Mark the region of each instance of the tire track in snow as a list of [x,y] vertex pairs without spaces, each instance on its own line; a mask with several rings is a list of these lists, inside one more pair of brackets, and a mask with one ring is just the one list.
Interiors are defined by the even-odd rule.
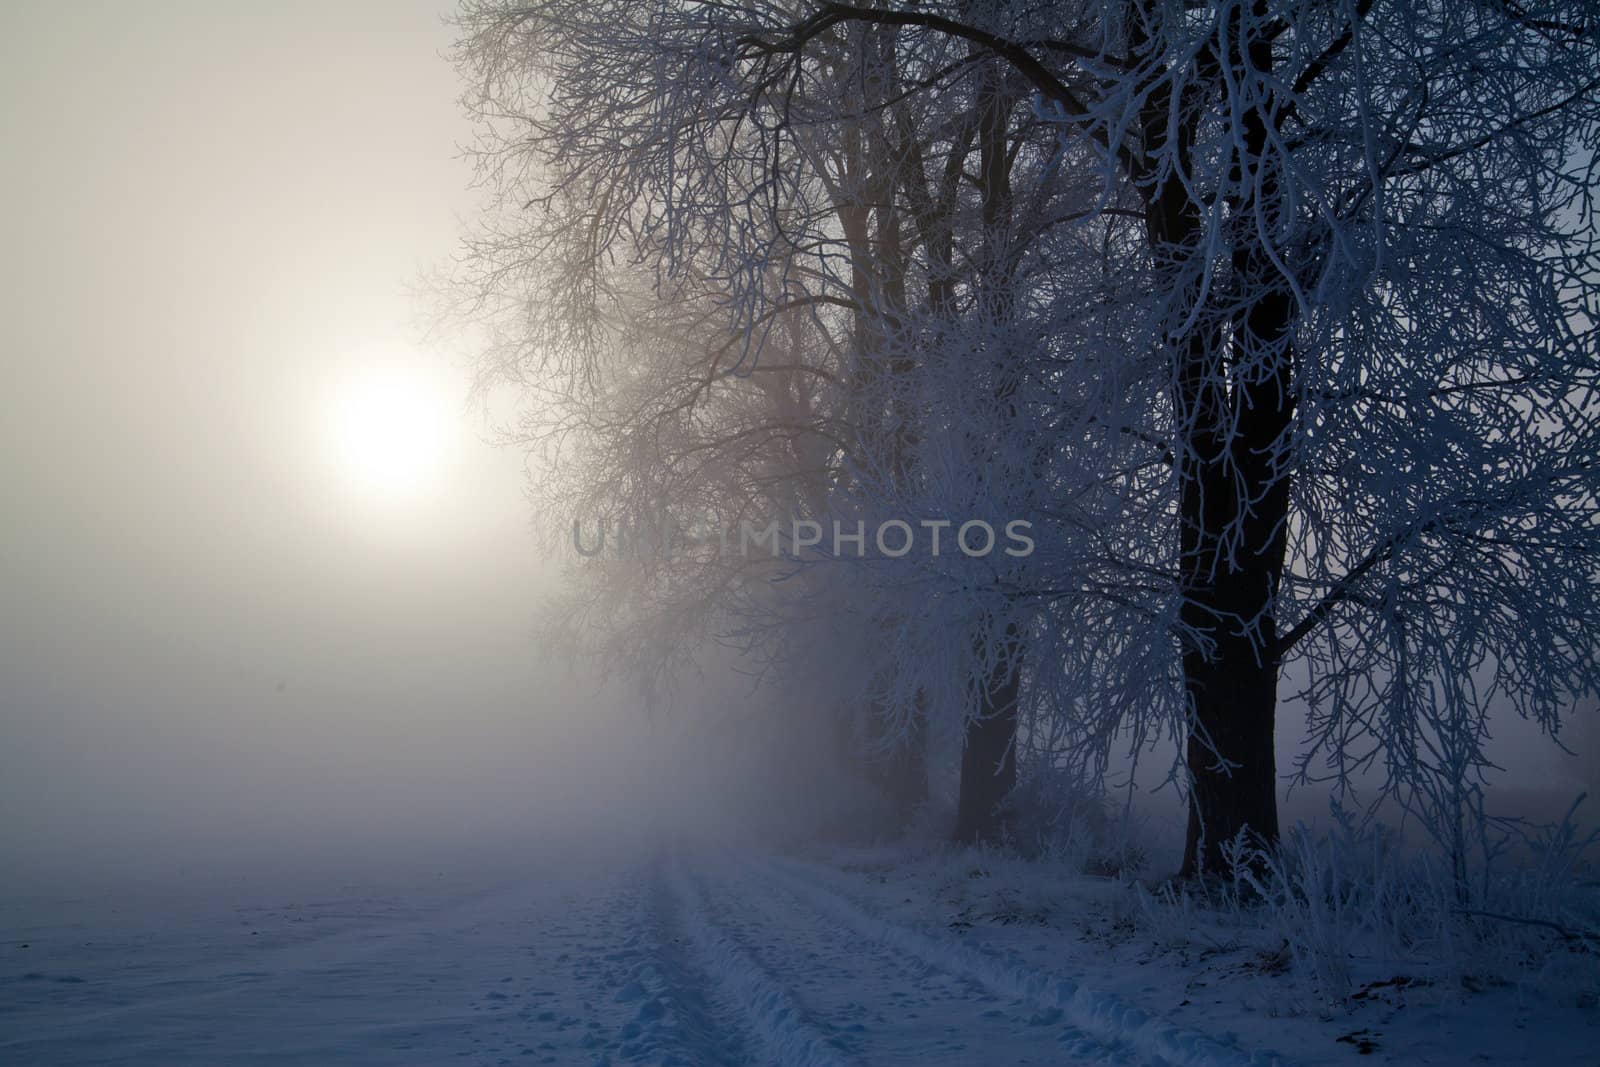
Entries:
[[573,989],[592,989],[592,998],[581,1005],[592,1020],[604,1020],[599,1030],[582,1043],[596,1067],[627,1063],[644,1063],[674,1067],[740,1067],[749,1062],[740,1035],[713,1001],[711,984],[689,954],[677,904],[657,860],[637,871],[628,886],[628,907],[606,928],[591,927],[584,942],[558,957],[572,966]]
[[[853,1067],[853,1061],[809,1020],[803,1008],[787,987],[777,981],[709,915],[701,886],[674,861],[665,877],[678,909],[678,917],[699,970],[712,982],[716,999],[738,1020],[736,1024],[763,1053],[762,1061],[784,1067]],[[747,1056],[739,1063],[754,1062]]]
[[1004,1063],[1021,1065],[1157,1063],[1126,1044],[1102,1041],[1067,1023],[1062,1011],[991,991],[967,976],[930,963],[877,940],[864,939],[819,908],[774,871],[746,868],[719,893],[724,914],[740,916],[725,923],[730,935],[773,976],[786,982],[811,1016],[840,1026],[840,1037],[863,1062],[966,1066],[976,1063]]
[[1270,1054],[1249,1054],[1209,1036],[1174,1024],[1108,993],[1090,990],[1063,976],[1043,972],[949,937],[927,933],[880,918],[840,890],[820,884],[823,879],[837,885],[844,875],[784,857],[770,865],[777,878],[811,906],[866,939],[897,950],[934,968],[961,975],[998,995],[1028,1002],[1046,1010],[1059,1010],[1071,1025],[1104,1041],[1135,1049],[1147,1059],[1180,1067],[1272,1067],[1282,1062]]

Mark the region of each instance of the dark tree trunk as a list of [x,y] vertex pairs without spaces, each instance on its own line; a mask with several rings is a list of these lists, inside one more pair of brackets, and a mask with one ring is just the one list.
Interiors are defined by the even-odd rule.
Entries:
[[[1168,336],[1174,362],[1173,400],[1177,429],[1180,620],[1185,629],[1184,686],[1190,714],[1185,754],[1190,780],[1189,822],[1182,872],[1187,877],[1222,867],[1224,846],[1239,837],[1271,847],[1278,835],[1274,741],[1278,667],[1276,601],[1286,547],[1289,476],[1283,458],[1291,417],[1293,301],[1253,221],[1258,207],[1268,216],[1278,207],[1275,174],[1263,172],[1266,118],[1254,109],[1245,115],[1244,162],[1259,180],[1239,184],[1254,191],[1234,203],[1234,313],[1226,331],[1217,315],[1200,315],[1184,334]],[[1155,185],[1148,213],[1148,236],[1157,270],[1171,278],[1185,310],[1201,297],[1189,257],[1201,255],[1202,211],[1182,182],[1169,175]],[[1178,102],[1179,121],[1169,127],[1170,94],[1164,87],[1154,91],[1144,111],[1145,149],[1174,151],[1186,165],[1192,131],[1206,104],[1205,89],[1192,82],[1188,97]],[[1262,8],[1235,24],[1231,38],[1248,42],[1228,56],[1236,80],[1271,71],[1271,41],[1243,30],[1255,30]]]
[[[1235,323],[1232,401],[1236,426],[1228,445],[1227,470],[1218,465],[1185,482],[1186,495],[1222,500],[1226,512],[1216,515],[1194,500],[1183,509],[1202,516],[1193,585],[1184,605],[1184,621],[1215,642],[1211,657],[1193,650],[1185,655],[1186,689],[1194,715],[1187,752],[1191,781],[1191,805],[1183,871],[1191,875],[1222,866],[1222,847],[1242,832],[1257,846],[1275,845],[1278,833],[1274,736],[1279,667],[1276,602],[1285,559],[1290,481],[1284,458],[1292,414],[1290,329],[1293,321],[1293,301],[1258,248],[1251,246],[1234,258],[1239,284],[1254,296]],[[1219,548],[1229,524],[1238,530],[1238,546],[1228,553]],[[1242,484],[1255,499],[1237,500],[1237,486]]]
[[1224,847],[1242,834],[1251,845],[1270,845],[1276,841],[1278,824],[1275,760],[1276,663],[1261,663],[1256,649],[1226,636],[1211,659],[1191,652],[1185,656],[1185,688],[1193,710],[1185,755],[1190,777],[1189,815],[1182,875],[1186,877],[1224,868]]
[[[981,631],[976,643],[977,662],[988,664],[975,715],[968,721],[964,738],[955,839],[963,843],[998,842],[1007,835],[1002,807],[1017,784],[1016,749],[1022,649],[1018,625],[1009,623],[996,649],[991,647],[992,638]],[[979,186],[984,236],[977,265],[977,313],[994,326],[997,336],[1005,336],[1015,314],[1012,167],[1015,158],[1009,149],[1010,114],[1016,102],[1007,89],[1002,63],[986,60],[976,103]],[[1020,370],[1027,360],[1017,351],[990,352],[991,389],[1010,417],[1016,418],[1015,394]]]
[[967,722],[963,746],[955,839],[963,844],[996,843],[1004,838],[1007,827],[1003,806],[1016,784],[1017,777],[1015,748],[1020,690],[1021,647],[1015,625],[1007,629],[1003,646],[987,674],[976,715]]
[[[1190,354],[1190,364],[1204,364],[1204,375],[1180,379],[1179,402],[1187,407],[1189,449],[1179,468],[1181,620],[1189,643],[1182,658],[1190,716],[1186,753],[1190,782],[1190,809],[1183,873],[1193,875],[1222,866],[1222,847],[1243,833],[1256,845],[1275,843],[1278,829],[1274,735],[1277,700],[1276,597],[1284,559],[1288,481],[1275,456],[1288,418],[1287,394],[1287,343],[1278,343],[1272,353],[1253,351],[1248,372],[1234,375],[1231,393],[1224,389],[1220,359],[1214,353]],[[1247,317],[1246,329],[1265,329],[1273,314],[1287,315],[1268,291]],[[1219,430],[1218,415],[1234,421],[1231,434]],[[1190,349],[1206,347],[1204,339]]]

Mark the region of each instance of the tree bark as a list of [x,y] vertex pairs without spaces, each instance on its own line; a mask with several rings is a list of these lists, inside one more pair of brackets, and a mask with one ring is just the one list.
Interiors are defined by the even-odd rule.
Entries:
[[[975,714],[968,722],[964,738],[956,835],[960,843],[999,842],[1007,829],[1002,807],[1017,783],[1015,748],[1020,690],[1021,641],[1017,624],[1009,622],[991,659],[990,636],[980,629],[976,644],[977,661],[990,664]],[[983,230],[977,273],[978,314],[994,327],[997,336],[1005,336],[1015,312],[1013,236],[1014,209],[1011,170],[1015,158],[1010,151],[1010,114],[1015,102],[1005,88],[1005,67],[996,59],[986,59],[976,103],[979,192]],[[993,392],[1012,419],[1017,417],[1015,394],[1022,353],[1009,351],[990,353]]]
[[985,679],[976,715],[967,723],[963,746],[955,839],[962,844],[997,843],[1004,839],[1008,825],[1003,806],[1016,785],[1017,776],[1015,747],[1020,689],[1021,644],[1015,624],[1008,627],[1000,649]]
[[[1179,358],[1174,401],[1183,442],[1178,469],[1180,530],[1180,617],[1190,642],[1183,657],[1185,694],[1190,716],[1186,749],[1191,799],[1182,875],[1193,876],[1224,867],[1226,846],[1240,838],[1270,848],[1278,838],[1275,724],[1278,672],[1276,604],[1286,551],[1289,492],[1287,449],[1293,410],[1291,341],[1296,312],[1291,292],[1264,244],[1270,236],[1253,220],[1278,208],[1277,174],[1265,156],[1268,116],[1255,107],[1245,113],[1233,242],[1234,311],[1226,345],[1215,326],[1201,326],[1174,346]],[[1177,181],[1167,181],[1152,213],[1152,247],[1176,263],[1199,234],[1200,210]],[[1266,19],[1263,4],[1249,16],[1241,16],[1230,39],[1241,43],[1228,58],[1236,82],[1271,73],[1271,42],[1253,30]]]

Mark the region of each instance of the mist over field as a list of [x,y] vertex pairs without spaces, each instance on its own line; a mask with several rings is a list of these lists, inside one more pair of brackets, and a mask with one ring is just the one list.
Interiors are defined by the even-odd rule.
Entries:
[[539,0],[22,3],[0,12],[0,728],[0,1064],[159,1067],[244,1064],[1145,1065],[1600,1063],[1600,241],[1600,52],[1592,4],[1118,3]]

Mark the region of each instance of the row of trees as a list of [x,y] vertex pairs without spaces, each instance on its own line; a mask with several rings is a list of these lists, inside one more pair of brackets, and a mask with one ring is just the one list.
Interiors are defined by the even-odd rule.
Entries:
[[992,838],[1024,752],[1100,782],[1114,758],[1164,736],[1178,742],[1190,818],[1184,870],[1213,868],[1239,834],[1277,835],[1276,721],[1286,696],[1311,709],[1294,773],[1348,785],[1369,770],[1464,861],[1483,811],[1488,713],[1520,714],[1557,733],[1564,710],[1599,683],[1596,298],[1600,298],[1592,174],[1600,133],[1600,24],[1586,4],[1354,0],[978,2],[887,4],[469,0],[458,54],[496,207],[469,241],[462,284],[488,334],[483,381],[523,388],[519,437],[545,453],[540,491],[552,514],[634,525],[733,530],[744,522],[1032,522],[1033,554],[835,557],[829,544],[793,546],[778,559],[727,553],[706,539],[664,552],[585,560],[568,611],[640,677],[664,679],[710,644],[733,644],[743,663],[857,754],[906,808],[925,797],[929,732],[953,727],[963,737],[957,836]]

